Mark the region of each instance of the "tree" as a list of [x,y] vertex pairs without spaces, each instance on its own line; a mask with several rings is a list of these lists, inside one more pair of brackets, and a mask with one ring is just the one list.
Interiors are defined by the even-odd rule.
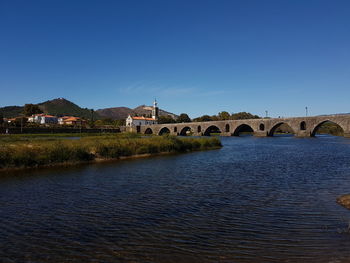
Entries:
[[191,122],[191,119],[189,117],[186,113],[181,113],[178,118],[177,121],[179,123],[184,123]]
[[218,115],[218,119],[221,120],[229,120],[231,116],[229,112],[225,111],[221,111],[223,112],[219,112]]
[[175,123],[176,121],[171,117],[173,116],[168,115],[166,116],[159,116],[158,121],[159,124],[171,123]]
[[103,118],[101,121],[103,125],[113,125],[113,121],[114,122],[112,118]]
[[124,119],[120,120],[115,120],[115,125],[118,126],[125,126],[126,124],[126,120]]
[[211,115],[211,121],[219,121],[220,120],[218,116],[217,115],[213,115],[212,117]]
[[24,113],[25,116],[30,116],[34,114],[39,114],[44,112],[38,107],[40,106],[33,104],[25,104],[23,113]]
[[14,125],[17,127],[24,127],[26,124],[28,120],[27,118],[23,117],[17,117],[14,122]]
[[97,120],[93,122],[92,125],[90,124],[91,127],[100,126],[104,125],[103,124],[103,121],[101,120]]
[[204,115],[200,117],[193,119],[194,122],[204,122],[211,121],[230,120],[251,119],[256,119],[260,118],[259,116],[251,114],[252,113],[243,112],[235,113],[231,115],[227,112],[225,111],[221,111],[223,112],[219,112],[218,115],[208,116],[210,115]]
[[3,115],[1,111],[0,113],[0,124],[1,126],[4,122]]
[[203,116],[193,119],[193,121],[198,122],[202,122],[211,121],[213,120],[211,116],[207,115],[203,115]]
[[233,120],[250,119],[259,119],[260,117],[256,115],[250,114],[252,113],[242,112],[238,112],[240,113],[235,113],[231,115],[231,119]]

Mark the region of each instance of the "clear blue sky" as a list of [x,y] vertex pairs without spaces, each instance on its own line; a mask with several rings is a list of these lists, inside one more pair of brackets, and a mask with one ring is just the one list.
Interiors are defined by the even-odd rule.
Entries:
[[151,104],[155,96],[160,107],[175,113],[187,112],[192,118],[205,114],[214,114],[224,110],[231,112],[247,111],[263,116],[268,109],[270,116],[303,116],[307,105],[311,115],[350,112],[350,1],[332,0],[286,0],[282,1],[224,0],[158,0],[93,1],[55,0],[31,1],[0,0],[0,106],[39,102],[59,97],[67,98],[81,106],[95,109],[120,106],[135,107],[141,104]]

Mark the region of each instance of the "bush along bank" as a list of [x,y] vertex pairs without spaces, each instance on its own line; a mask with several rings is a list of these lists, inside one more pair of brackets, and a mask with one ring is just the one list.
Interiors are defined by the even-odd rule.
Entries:
[[13,168],[24,168],[55,165],[58,164],[70,164],[100,160],[117,159],[123,157],[128,157],[146,154],[177,153],[214,149],[222,147],[220,140],[214,137],[208,138],[181,138],[170,136],[138,137],[103,137],[88,137],[77,140],[69,140],[65,139],[53,141],[37,140],[30,140],[11,143],[7,143],[0,145],[0,169]]

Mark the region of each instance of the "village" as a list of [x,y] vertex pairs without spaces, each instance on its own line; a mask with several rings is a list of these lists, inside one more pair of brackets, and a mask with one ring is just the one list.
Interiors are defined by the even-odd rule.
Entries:
[[[90,119],[91,120],[75,116],[56,116],[45,113],[38,113],[36,114],[31,114],[31,116],[19,116],[12,118],[3,118],[3,122],[11,126],[21,126],[25,125],[36,126],[46,126],[46,127],[59,125],[62,126],[85,127],[93,122],[93,114]],[[156,124],[158,123],[159,111],[156,100],[154,100],[152,110],[151,117],[141,116],[133,116],[129,114],[125,121],[126,127],[149,125]]]
[[26,118],[21,116],[13,118],[8,118],[10,119],[5,118],[3,119],[5,123],[11,124],[15,125],[22,122],[22,124],[27,123],[42,125],[47,125],[45,126],[59,124],[57,125],[78,126],[85,126],[87,122],[87,121],[79,117],[71,116],[65,116],[59,117],[42,113],[40,114],[34,114],[31,116]]
[[21,133],[59,133],[66,132],[70,133],[81,132],[91,133],[96,132],[108,132],[112,133],[126,131],[133,132],[131,131],[139,130],[141,126],[150,125],[154,125],[159,123],[159,110],[156,99],[154,100],[153,107],[149,107],[150,113],[142,116],[135,114],[130,114],[124,119],[118,120],[114,120],[110,118],[101,118],[100,116],[94,115],[94,111],[92,109],[90,118],[74,116],[70,115],[58,116],[44,112],[36,105],[30,104],[26,105],[23,113],[17,114],[17,117],[11,118],[1,118],[0,129],[0,133],[6,134]]

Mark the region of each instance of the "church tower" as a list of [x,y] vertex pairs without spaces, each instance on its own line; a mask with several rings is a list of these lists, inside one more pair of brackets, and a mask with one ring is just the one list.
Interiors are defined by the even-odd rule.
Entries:
[[156,98],[153,103],[152,116],[153,119],[156,120],[158,119],[159,115],[159,107],[158,109]]

